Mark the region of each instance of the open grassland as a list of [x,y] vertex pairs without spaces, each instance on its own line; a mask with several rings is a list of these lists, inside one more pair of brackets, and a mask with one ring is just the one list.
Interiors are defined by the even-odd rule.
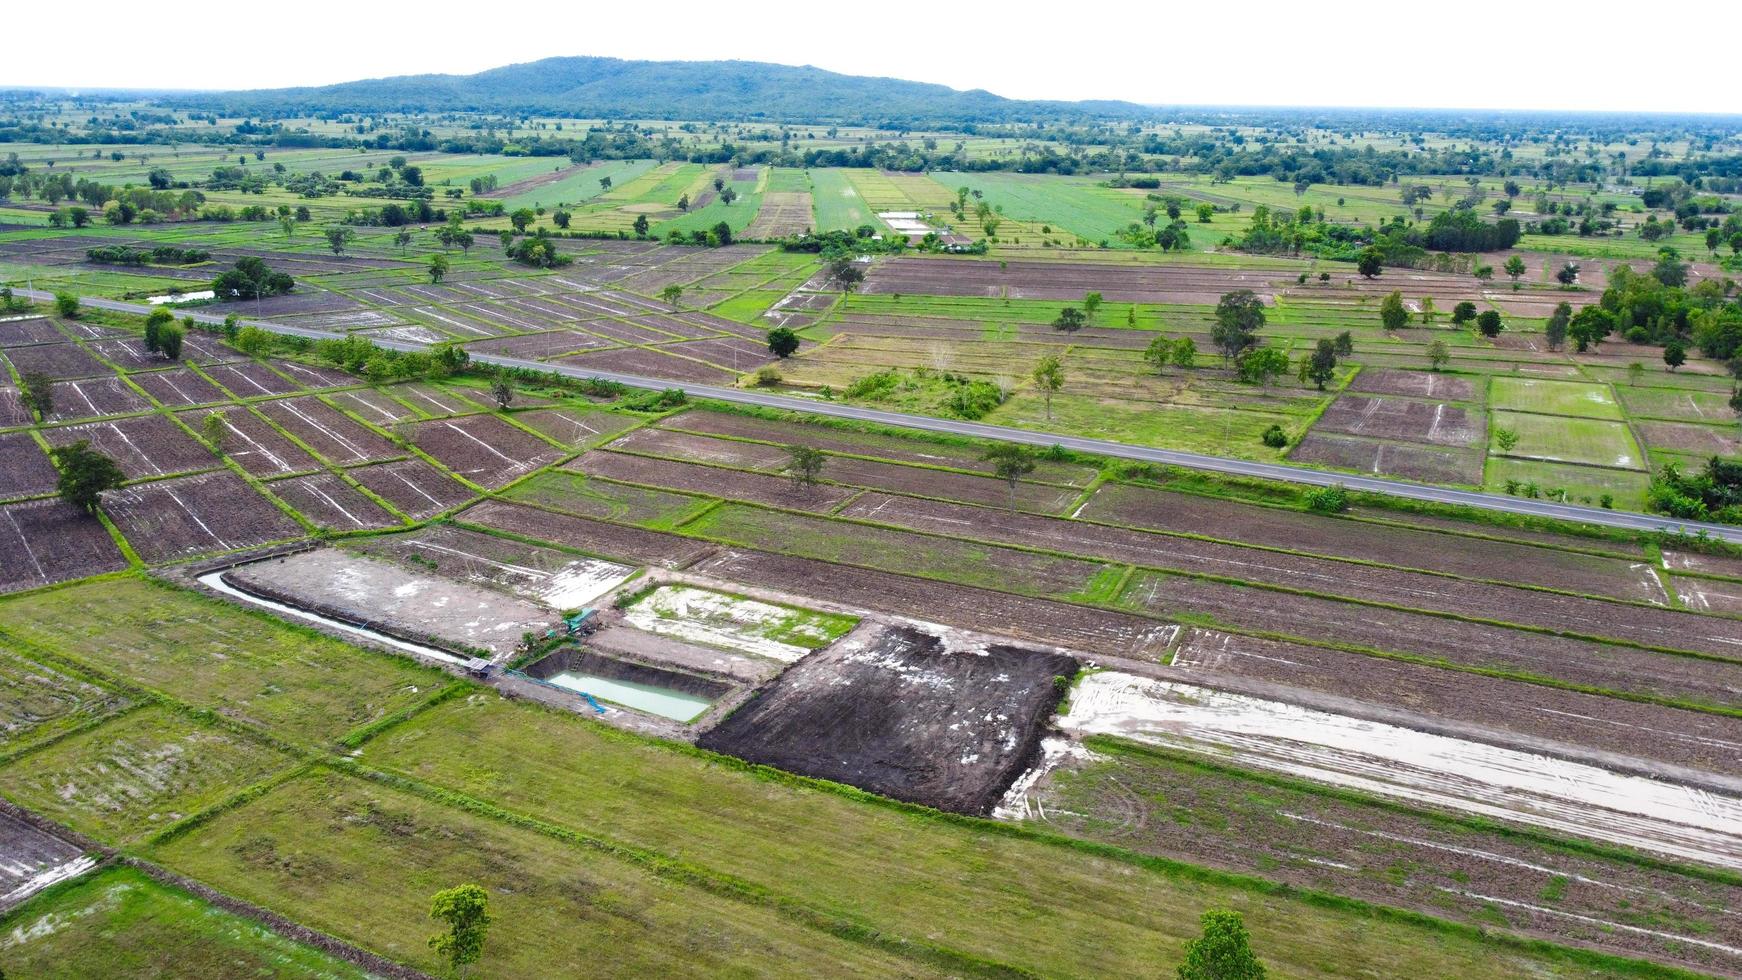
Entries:
[[159,882],[132,868],[116,867],[50,891],[0,917],[0,950],[9,976],[147,978],[174,976],[268,976],[314,980],[367,977],[367,972],[323,952],[283,938],[251,920],[216,908],[188,893]]

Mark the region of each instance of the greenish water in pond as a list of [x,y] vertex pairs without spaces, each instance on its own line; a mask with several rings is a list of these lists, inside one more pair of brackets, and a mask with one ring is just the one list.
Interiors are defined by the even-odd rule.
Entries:
[[588,673],[564,671],[547,678],[549,683],[589,694],[598,699],[680,721],[689,722],[703,713],[713,704],[711,699],[649,684],[599,677]]

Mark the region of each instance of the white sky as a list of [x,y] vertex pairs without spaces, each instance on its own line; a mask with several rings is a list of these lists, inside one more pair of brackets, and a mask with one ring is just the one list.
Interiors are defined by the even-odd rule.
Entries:
[[1455,4],[1250,2],[1038,4],[1028,0],[880,0],[861,2],[525,0],[504,5],[308,0],[291,4],[189,0],[153,7],[108,0],[84,0],[76,17],[55,3],[26,2],[6,12],[7,53],[0,61],[0,85],[233,89],[325,84],[362,78],[429,72],[461,74],[560,54],[665,60],[733,59],[808,64],[849,74],[881,75],[987,90],[1012,98],[1113,99],[1166,104],[1476,107],[1742,113],[1742,92],[1730,66],[1742,41],[1742,1],[1683,0],[1669,8],[1483,0]]

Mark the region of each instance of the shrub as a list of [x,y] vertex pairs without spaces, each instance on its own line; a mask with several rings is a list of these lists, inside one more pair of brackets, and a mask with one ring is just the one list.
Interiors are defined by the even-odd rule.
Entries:
[[1273,424],[1262,434],[1262,440],[1265,446],[1278,449],[1286,447],[1289,443],[1289,437],[1280,425]]
[[1312,490],[1307,496],[1306,502],[1309,509],[1313,512],[1327,514],[1340,513],[1348,508],[1347,492],[1341,483]]

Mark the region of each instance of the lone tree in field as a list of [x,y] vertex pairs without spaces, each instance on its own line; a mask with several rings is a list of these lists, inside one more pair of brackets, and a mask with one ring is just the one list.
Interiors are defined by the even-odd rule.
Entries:
[[1429,346],[1427,353],[1431,369],[1436,372],[1440,371],[1450,360],[1449,348],[1444,341],[1436,340]]
[[1526,264],[1521,257],[1514,255],[1504,263],[1503,269],[1516,285],[1527,270]]
[[1212,341],[1223,356],[1224,364],[1256,344],[1258,331],[1264,326],[1266,320],[1262,301],[1252,290],[1238,290],[1223,294],[1215,310],[1216,322],[1211,331]]
[[394,235],[394,244],[399,247],[402,255],[404,254],[406,249],[413,241],[413,235],[411,231],[407,229],[401,229]]
[[1742,419],[1742,387],[1734,388],[1728,402],[1729,407]]
[[65,319],[74,319],[78,317],[80,310],[80,300],[76,295],[66,292],[57,292],[54,296],[54,301],[57,314]]
[[1169,365],[1188,369],[1194,365],[1196,352],[1195,343],[1189,338],[1172,339],[1158,335],[1151,342],[1144,352],[1144,360],[1155,368],[1159,374],[1165,374]]
[[62,500],[89,513],[93,513],[103,491],[122,487],[125,478],[118,465],[106,455],[91,449],[88,440],[80,440],[71,444],[51,449],[51,455],[60,472],[56,490]]
[[53,380],[47,375],[39,371],[30,371],[23,374],[21,378],[20,399],[26,410],[36,412],[42,421],[46,421],[53,411]]
[[1014,443],[998,443],[989,448],[981,460],[992,462],[995,475],[1008,483],[1010,498],[1010,509],[1015,510],[1015,495],[1019,481],[1036,468],[1035,451],[1028,446]]
[[856,291],[865,279],[865,270],[849,253],[832,258],[829,262],[829,272],[828,279],[846,294]]
[[1354,344],[1351,331],[1342,331],[1333,341],[1335,353],[1340,358],[1351,356],[1354,352]]
[[1550,350],[1559,350],[1564,344],[1567,337],[1572,314],[1572,309],[1569,303],[1563,302],[1558,304],[1545,326],[1545,340]]
[[1478,311],[1476,305],[1470,301],[1461,301],[1454,307],[1452,315],[1452,323],[1456,326],[1463,326],[1476,318]]
[[1336,347],[1332,340],[1321,338],[1317,343],[1316,349],[1310,357],[1303,359],[1299,375],[1302,381],[1311,380],[1319,390],[1323,391],[1329,381],[1334,380],[1337,361]]
[[609,176],[604,176],[599,179],[599,185],[602,191],[608,191],[612,186],[612,178]]
[[1684,346],[1681,342],[1672,340],[1666,346],[1662,356],[1669,370],[1673,372],[1686,361],[1686,351]]
[[563,208],[559,207],[552,213],[552,221],[555,226],[562,229],[568,229],[572,220],[572,213]]
[[1177,970],[1178,980],[1261,980],[1267,975],[1264,967],[1250,947],[1249,935],[1238,912],[1222,909],[1212,909],[1205,912],[1201,919],[1203,930],[1201,937],[1187,942],[1184,961]]
[[769,331],[767,335],[767,342],[770,352],[782,359],[788,358],[797,351],[800,345],[800,340],[797,334],[792,329],[785,327],[778,327]]
[[438,253],[430,256],[428,267],[428,274],[433,285],[442,282],[450,267],[450,262],[446,255]]
[[1075,307],[1064,307],[1052,323],[1053,328],[1069,333],[1074,333],[1085,325],[1087,319],[1083,311]]
[[325,229],[324,234],[330,249],[335,255],[343,254],[348,244],[356,239],[356,234],[349,226],[335,225]]
[[1383,299],[1380,308],[1380,313],[1383,325],[1387,331],[1395,331],[1407,326],[1409,319],[1409,314],[1399,291],[1393,291]]
[[446,931],[430,938],[429,945],[447,960],[462,978],[467,968],[481,958],[488,928],[492,920],[488,907],[488,893],[476,884],[465,884],[439,892],[433,897],[430,917],[445,924]]
[[1576,284],[1581,270],[1577,264],[1567,262],[1556,274],[1557,279],[1563,287],[1570,288]]
[[1050,420],[1050,400],[1053,394],[1062,388],[1064,381],[1064,373],[1059,358],[1051,355],[1042,358],[1032,372],[1032,377],[1037,387],[1043,394],[1045,403],[1046,417]]
[[632,225],[632,229],[638,238],[644,239],[648,237],[651,225],[648,218],[644,213],[637,216]]
[[499,375],[493,379],[490,388],[490,394],[501,410],[506,410],[513,400],[514,396],[514,390],[506,378]]
[[1498,336],[1504,328],[1503,322],[1498,311],[1490,309],[1482,312],[1477,318],[1477,328],[1486,337],[1491,339]]
[[206,414],[203,418],[201,424],[202,435],[215,453],[222,455],[228,432],[228,426],[223,413],[215,410]]
[[788,470],[795,487],[811,487],[818,483],[826,461],[826,456],[821,450],[814,447],[794,444],[788,447],[789,460]]
[[1360,275],[1368,279],[1374,279],[1381,275],[1383,266],[1381,253],[1377,248],[1369,247],[1359,251],[1357,258],[1357,268]]
[[524,234],[529,226],[536,220],[537,216],[531,208],[520,208],[510,214],[509,219],[515,231]]
[[1103,298],[1101,292],[1086,292],[1082,304],[1086,319],[1092,320],[1103,303]]
[[678,306],[684,291],[683,286],[676,284],[669,284],[660,291],[660,298],[669,305],[675,308]]

